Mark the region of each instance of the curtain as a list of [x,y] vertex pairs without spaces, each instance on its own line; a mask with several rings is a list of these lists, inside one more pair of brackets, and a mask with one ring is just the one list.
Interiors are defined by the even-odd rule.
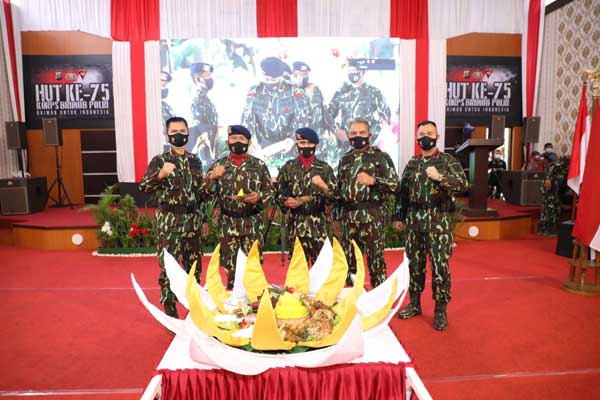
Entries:
[[390,21],[390,36],[407,39],[422,38],[428,37],[428,0],[391,0]]
[[298,36],[364,36],[387,37],[390,33],[390,0],[331,0],[327,1],[319,0],[297,0],[298,6]]
[[560,33],[558,29],[559,18],[560,12],[554,12],[546,16],[545,22],[547,29],[544,30],[543,48],[540,63],[540,72],[538,101],[536,109],[538,114],[542,116],[540,120],[540,132],[539,143],[545,143],[549,142],[557,144],[556,149],[560,154],[570,154],[571,148],[570,140],[564,141],[568,146],[559,147],[558,145],[561,140],[561,135],[557,135],[557,123],[554,115],[558,102],[555,94],[557,89],[557,83],[556,68],[558,64],[559,55],[557,51],[560,41]]
[[20,21],[22,31],[66,31],[77,30],[93,34],[104,37],[110,37],[110,0],[10,0],[20,9],[22,17]]
[[256,0],[256,15],[257,37],[294,37],[298,36],[298,26],[297,5],[296,0]]
[[163,149],[162,130],[163,125],[162,116],[160,78],[160,41],[147,41],[145,44],[145,72],[146,80],[145,84],[146,102],[146,111],[147,141],[148,145],[147,152],[147,159],[150,160],[156,155],[162,153]]
[[257,37],[256,8],[256,0],[205,0],[201,1],[177,0],[161,0],[160,5],[160,39],[212,38],[224,38]]
[[14,120],[12,104],[10,92],[10,86],[7,72],[5,58],[4,45],[3,41],[0,41],[0,178],[9,178],[17,175],[18,166],[16,152],[12,150],[7,149],[6,142],[6,131],[4,128],[5,122]]
[[428,105],[429,119],[436,122],[439,135],[437,146],[442,152],[444,150],[445,138],[446,90],[447,92],[446,80],[446,40],[429,40],[429,83],[428,88],[429,92],[428,101]]
[[117,169],[119,182],[135,182],[133,130],[132,105],[131,98],[131,82],[130,53],[130,46],[129,42],[118,42],[114,41],[112,50],[113,72],[114,107],[117,159]]
[[401,40],[400,45],[400,109],[398,133],[399,157],[398,156],[399,164],[398,166],[400,173],[414,153],[415,143],[416,122],[415,117],[415,99],[416,95],[415,91],[416,67],[415,63],[416,45],[416,40]]
[[443,39],[472,32],[505,33],[521,33],[523,29],[523,3],[529,3],[526,0],[429,0],[428,12],[429,16],[429,39]]

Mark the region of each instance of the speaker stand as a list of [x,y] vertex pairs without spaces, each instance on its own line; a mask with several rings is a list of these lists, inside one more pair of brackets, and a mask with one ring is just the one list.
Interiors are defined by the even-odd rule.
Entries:
[[[58,150],[58,146],[54,146],[55,150],[55,155],[56,177],[50,186],[48,190],[48,198],[54,201],[56,203],[49,207],[56,208],[62,208],[67,206],[73,209],[73,205],[70,200],[68,193],[62,179],[61,172],[61,166],[59,160]],[[55,185],[57,186],[58,194],[56,199],[50,194]]]

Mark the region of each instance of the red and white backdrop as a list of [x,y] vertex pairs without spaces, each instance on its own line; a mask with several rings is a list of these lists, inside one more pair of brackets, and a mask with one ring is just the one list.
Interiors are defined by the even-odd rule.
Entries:
[[[523,115],[535,115],[539,53],[543,28],[543,11],[540,0],[327,0],[208,0],[200,1],[178,0],[20,0],[2,0],[1,16],[4,54],[1,72],[6,72],[7,92],[0,94],[0,99],[12,112],[12,119],[24,121],[24,110],[20,31],[77,30],[113,39],[113,72],[115,120],[119,181],[140,180],[150,159],[162,150],[161,142],[154,140],[162,131],[160,80],[160,40],[190,38],[319,37],[387,37],[400,38],[400,76],[398,88],[400,106],[398,167],[402,168],[415,151],[415,127],[417,122],[424,119],[436,120],[444,133],[446,86],[446,39],[469,32],[518,33],[523,34]],[[437,145],[443,147],[443,137]]]

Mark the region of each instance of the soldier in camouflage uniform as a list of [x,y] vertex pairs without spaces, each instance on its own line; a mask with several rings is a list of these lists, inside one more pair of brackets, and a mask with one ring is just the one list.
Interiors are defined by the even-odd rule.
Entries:
[[172,79],[170,74],[165,71],[161,71],[161,91],[162,115],[163,121],[166,121],[174,116],[174,112],[170,106],[165,100],[168,96],[169,89],[167,88],[168,84]]
[[336,204],[332,212],[334,220],[334,234],[340,238],[340,221],[344,224],[344,228],[341,239],[349,266],[348,285],[351,283],[350,274],[356,274],[356,261],[350,240],[355,240],[357,244],[366,255],[372,288],[376,287],[386,279],[387,273],[383,254],[385,245],[384,228],[385,201],[386,195],[391,195],[396,191],[398,184],[398,177],[393,163],[388,154],[368,144],[372,136],[369,130],[369,121],[362,119],[357,119],[350,122],[348,138],[354,148],[343,156],[338,165],[336,196]]
[[545,179],[542,184],[541,188],[543,195],[543,205],[540,222],[538,228],[538,234],[545,236],[553,236],[560,216],[562,201],[561,197],[569,190],[566,184],[570,159],[567,157],[562,157],[551,164]]
[[213,88],[214,84],[212,76],[213,66],[210,64],[199,62],[191,65],[190,69],[192,79],[197,89],[197,94],[192,103],[191,108],[192,119],[190,133],[190,140],[187,147],[188,151],[198,154],[199,158],[208,166],[217,158],[217,143],[218,115],[214,105],[208,96],[208,92]]
[[467,189],[467,179],[459,162],[451,155],[439,152],[435,145],[438,136],[436,124],[431,121],[424,121],[418,124],[418,137],[417,141],[423,152],[411,158],[404,170],[397,195],[397,201],[394,214],[394,228],[398,230],[406,224],[407,231],[406,254],[409,260],[410,280],[410,304],[399,313],[399,318],[406,319],[422,313],[420,299],[425,284],[426,258],[429,254],[432,273],[433,300],[435,300],[434,329],[441,330],[447,329],[446,307],[451,298],[451,276],[448,265],[448,261],[453,249],[455,218],[455,194],[463,192]]
[[293,133],[296,129],[307,125],[307,107],[305,94],[301,91],[296,91],[292,85],[284,81],[282,77],[286,69],[286,63],[275,57],[267,57],[260,63],[264,74],[263,82],[251,88],[247,95],[247,101],[242,116],[242,124],[255,134],[258,146],[263,149],[268,146],[276,144],[265,153],[265,157],[276,155],[282,158],[293,148],[295,142]]
[[200,280],[202,254],[200,228],[206,235],[208,226],[203,223],[203,214],[201,210],[201,205],[203,198],[200,191],[202,179],[202,165],[197,156],[186,151],[185,146],[189,135],[186,120],[177,116],[166,121],[168,138],[171,148],[168,152],[155,156],[150,163],[146,172],[139,186],[144,193],[154,193],[158,205],[156,211],[159,265],[161,270],[158,281],[161,289],[161,302],[167,314],[174,317],[178,316],[176,307],[177,297],[170,291],[169,281],[164,268],[162,256],[163,249],[170,253],[183,264],[184,268],[188,273],[193,263],[197,261],[196,280]]
[[[335,93],[328,107],[326,116],[328,124],[332,127],[332,131],[335,131],[344,151],[350,147],[346,140],[346,134],[350,121],[357,118],[365,119],[369,122],[371,133],[373,136],[372,142],[376,141],[381,130],[382,123],[389,123],[391,115],[391,111],[379,89],[365,83],[364,78],[366,69],[364,64],[361,64],[358,60],[350,59],[348,66],[348,78],[349,82],[344,83],[340,89]],[[341,119],[336,123],[336,119],[339,113],[341,113]]]
[[246,128],[239,125],[228,126],[228,144],[231,154],[218,160],[210,167],[203,188],[207,192],[215,198],[220,212],[220,240],[221,264],[228,272],[227,287],[232,289],[235,275],[235,265],[238,249],[248,254],[254,241],[258,240],[262,246],[265,223],[262,211],[266,209],[274,196],[274,188],[267,168],[264,162],[247,154],[248,149],[251,144],[251,132]]
[[311,128],[301,128],[296,131],[296,140],[298,152],[298,157],[287,162],[280,170],[278,176],[278,183],[277,200],[283,212],[290,211],[287,222],[287,227],[291,256],[295,238],[299,239],[308,262],[314,264],[327,236],[326,204],[333,198],[335,186],[333,171],[329,165],[315,157],[316,148],[319,143],[318,134]]

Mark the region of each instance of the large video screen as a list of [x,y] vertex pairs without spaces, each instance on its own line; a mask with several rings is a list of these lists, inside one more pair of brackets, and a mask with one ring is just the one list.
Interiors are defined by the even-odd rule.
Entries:
[[253,135],[249,153],[264,160],[273,176],[288,158],[297,157],[294,132],[299,127],[312,127],[320,137],[317,156],[335,168],[342,155],[350,149],[346,134],[349,122],[354,118],[364,118],[370,122],[374,144],[385,150],[397,161],[398,151],[399,75],[399,40],[388,38],[257,38],[253,39],[191,39],[161,41],[161,79],[163,123],[171,116],[181,116],[187,119],[190,127],[188,150],[198,154],[205,170],[217,159],[229,154],[226,143],[228,125],[241,124],[249,128]]

